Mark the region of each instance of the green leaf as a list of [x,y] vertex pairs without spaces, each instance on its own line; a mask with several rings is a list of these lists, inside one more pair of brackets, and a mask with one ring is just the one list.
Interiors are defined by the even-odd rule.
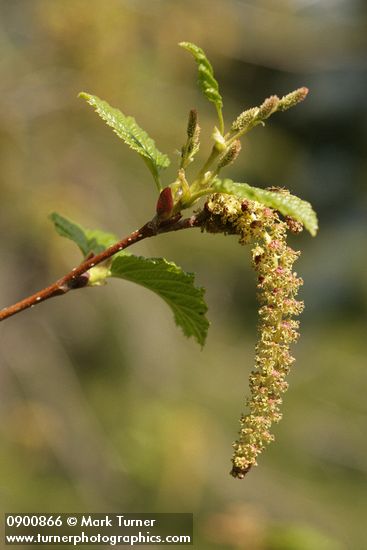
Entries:
[[147,258],[130,255],[115,257],[110,268],[111,275],[137,283],[153,291],[166,301],[173,312],[176,324],[180,326],[187,337],[193,336],[202,347],[204,344],[209,324],[205,315],[207,311],[207,306],[204,300],[204,289],[195,287],[193,274],[185,272],[175,264],[162,258]]
[[[118,277],[141,285],[151,290],[164,299],[173,311],[176,324],[180,326],[187,337],[193,336],[202,347],[204,344],[209,325],[206,315],[207,308],[204,298],[204,289],[195,287],[193,274],[185,272],[173,263],[161,258],[148,259],[131,255],[123,251],[114,255],[109,268],[98,266],[94,267],[90,270],[91,284],[104,284],[106,277]],[[98,254],[119,240],[116,235],[98,230],[89,230],[56,213],[52,213],[50,217],[58,234],[76,243],[86,258],[91,253]]]
[[159,171],[164,168],[168,167],[170,163],[168,156],[162,153],[157,149],[154,141],[148,135],[145,131],[140,128],[133,117],[124,115],[121,111],[111,106],[105,101],[96,96],[81,92],[78,96],[84,99],[93,107],[98,114],[113,130],[117,135],[120,138],[143,158],[152,174],[160,190],[161,187],[159,181]]
[[219,88],[218,83],[215,78],[213,68],[202,49],[194,44],[189,42],[182,42],[178,44],[192,54],[198,66],[198,74],[199,72],[198,82],[201,89],[207,99],[215,104],[221,124],[220,132],[223,132],[223,122],[221,110],[222,110],[223,104],[222,98],[219,92]]
[[53,223],[58,234],[71,240],[77,244],[85,258],[91,253],[98,254],[113,244],[118,241],[118,237],[113,234],[104,232],[100,230],[92,230],[86,229],[55,212],[49,216]]
[[89,252],[93,252],[94,254],[98,254],[117,242],[119,240],[117,236],[111,233],[108,233],[100,230],[96,230],[84,229],[88,242]]
[[[164,299],[173,311],[176,324],[180,326],[187,337],[194,336],[200,345],[204,345],[209,323],[205,315],[207,308],[204,298],[204,289],[195,287],[193,274],[184,272],[175,264],[164,259],[158,258],[149,259],[128,254],[124,251],[114,255],[109,268],[99,266],[93,267],[90,271],[92,285],[103,284],[107,277],[118,277],[141,285],[151,290]],[[89,230],[56,213],[52,213],[50,217],[58,233],[76,243],[86,258],[91,253],[98,254],[119,240],[115,235],[98,230]]]
[[279,192],[253,187],[245,183],[236,183],[229,179],[221,180],[217,179],[214,183],[213,187],[216,192],[232,194],[240,198],[254,200],[273,208],[277,210],[284,216],[290,216],[303,224],[313,237],[316,235],[318,228],[318,222],[316,214],[310,203],[300,199],[296,196],[281,190]]

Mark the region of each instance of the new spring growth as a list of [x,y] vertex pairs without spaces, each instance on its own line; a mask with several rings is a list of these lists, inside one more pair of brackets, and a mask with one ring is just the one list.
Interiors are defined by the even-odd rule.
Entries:
[[199,140],[200,136],[200,127],[197,121],[197,111],[194,109],[190,110],[187,128],[187,140],[181,151],[181,161],[180,168],[186,168],[193,160],[195,155],[198,151],[200,146]]
[[304,100],[307,96],[309,91],[307,87],[302,87],[282,97],[279,102],[277,110],[284,111],[296,105]]
[[264,100],[264,101],[260,107],[256,116],[256,120],[262,121],[270,117],[273,113],[277,111],[279,103],[279,98],[275,95],[274,95]]
[[296,105],[305,99],[308,93],[308,88],[302,87],[279,99],[276,95],[271,96],[265,100],[261,106],[248,109],[239,115],[233,123],[231,129],[232,132],[236,132],[240,135],[242,135],[256,125],[260,124],[274,113],[278,111],[284,111]]
[[[213,142],[210,154],[191,180],[187,181],[185,172],[199,149],[200,130],[196,110],[190,110],[186,140],[181,150],[180,163],[176,179],[162,186],[161,174],[171,164],[168,156],[160,151],[151,137],[139,126],[134,118],[126,115],[97,96],[85,93],[80,94],[122,141],[140,156],[150,171],[159,192],[155,217],[121,240],[100,231],[89,231],[54,212],[52,219],[59,234],[74,241],[83,253],[83,259],[78,266],[46,288],[0,311],[0,321],[51,298],[65,293],[72,289],[104,284],[109,277],[123,278],[136,282],[160,295],[171,307],[177,324],[181,326],[186,336],[193,336],[203,346],[209,324],[205,316],[207,308],[203,296],[203,289],[194,286],[192,274],[185,274],[179,267],[163,258],[150,259],[118,253],[144,239],[163,233],[202,226],[203,230],[239,235],[240,244],[252,244],[252,264],[257,274],[260,305],[259,314],[259,338],[256,350],[255,367],[250,376],[250,395],[246,402],[246,413],[241,417],[239,437],[234,444],[231,475],[242,479],[252,466],[257,464],[257,457],[272,439],[271,426],[281,419],[280,407],[282,396],[287,388],[286,376],[294,360],[289,351],[290,344],[298,337],[298,322],[292,318],[302,312],[303,304],[295,298],[302,281],[293,270],[293,264],[298,256],[286,243],[287,230],[297,233],[302,229],[302,224],[315,236],[318,227],[316,214],[309,203],[279,188],[261,189],[248,184],[218,179],[218,172],[235,161],[241,150],[239,138],[254,127],[265,122],[274,112],[287,110],[303,100],[309,91],[304,87],[282,97],[270,96],[260,106],[247,109],[237,117],[228,133],[224,132],[223,102],[213,68],[202,49],[188,41],[179,44],[192,54],[198,66],[198,81],[203,94],[215,107],[218,119],[212,135]],[[209,197],[202,210],[187,218],[181,218],[181,212],[190,207],[203,196]]]
[[170,187],[165,187],[160,193],[157,201],[156,208],[156,214],[158,219],[162,221],[168,219],[172,216],[174,205],[173,195]]
[[159,221],[163,221],[168,220],[174,216],[179,215],[181,211],[189,206],[192,202],[192,197],[191,190],[186,178],[184,169],[179,169],[176,181],[169,186],[163,189],[160,194],[156,206],[156,214]]
[[[216,108],[218,120],[211,136],[214,142],[208,157],[191,182],[186,179],[186,168],[190,165],[199,149],[200,130],[195,109],[189,112],[186,141],[181,150],[180,164],[176,180],[161,191],[157,205],[156,226],[166,227],[180,218],[182,210],[191,206],[204,195],[209,196],[203,210],[186,220],[188,227],[199,226],[210,232],[219,232],[238,235],[241,244],[252,244],[252,265],[257,274],[259,306],[259,338],[256,348],[255,367],[250,376],[250,395],[246,402],[246,413],[241,416],[239,436],[233,445],[232,467],[231,474],[237,478],[243,478],[252,466],[256,465],[258,456],[273,439],[271,431],[272,425],[281,419],[280,407],[283,393],[287,390],[286,377],[294,360],[289,351],[290,344],[298,338],[298,323],[294,318],[303,310],[303,303],[295,299],[302,281],[293,270],[293,264],[299,255],[286,244],[287,230],[297,233],[302,229],[303,223],[313,236],[317,231],[317,218],[310,204],[280,188],[260,189],[244,183],[221,180],[217,177],[220,170],[232,164],[237,158],[241,150],[240,137],[255,127],[263,124],[274,112],[287,110],[305,99],[309,89],[302,87],[280,98],[275,95],[269,97],[259,106],[244,110],[233,123],[229,132],[225,133],[222,109],[223,102],[213,68],[202,49],[190,42],[181,42],[181,46],[193,56],[197,64],[199,85],[204,95]],[[128,117],[121,116],[104,102],[88,97],[88,102],[97,107],[97,111],[131,147],[139,153],[153,170],[153,176],[160,182],[156,175],[169,164],[165,156],[155,149],[154,142]],[[114,127],[115,119],[119,124]],[[144,145],[137,148],[137,143]]]
[[227,151],[220,159],[218,165],[217,172],[218,174],[219,170],[226,166],[228,166],[234,162],[238,157],[240,153],[241,149],[241,144],[240,140],[236,139],[230,146]]
[[253,107],[241,113],[232,124],[231,130],[234,131],[239,131],[246,130],[256,118],[257,115],[259,111],[259,107]]
[[272,424],[280,421],[282,415],[279,408],[282,402],[282,394],[286,391],[288,386],[285,379],[294,360],[289,351],[290,344],[298,339],[298,322],[292,318],[300,314],[303,308],[303,303],[295,299],[302,281],[292,269],[293,265],[299,254],[288,246],[286,241],[288,220],[283,222],[275,210],[255,201],[249,200],[242,201],[235,197],[221,194],[211,195],[205,205],[203,227],[210,232],[220,232],[239,235],[241,244],[253,243],[252,256],[252,264],[258,276],[258,295],[260,303],[259,316],[259,339],[256,348],[255,368],[250,375],[250,396],[246,401],[247,413],[241,416],[239,438],[235,440],[231,474],[237,478],[243,478],[253,465],[257,465],[257,457],[274,438],[270,431]]

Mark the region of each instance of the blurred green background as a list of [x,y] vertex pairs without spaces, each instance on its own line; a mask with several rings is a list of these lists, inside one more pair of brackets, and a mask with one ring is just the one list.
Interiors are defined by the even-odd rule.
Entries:
[[211,60],[224,97],[227,125],[242,109],[258,104],[270,94],[282,95],[304,84],[311,89],[307,101],[293,110],[274,116],[264,129],[258,128],[244,140],[241,159],[226,175],[258,186],[281,185],[311,202],[320,216],[320,232],[315,240],[305,233],[291,242],[303,252],[296,269],[306,282],[301,292],[307,308],[302,316],[302,336],[294,351],[297,359],[283,407],[284,419],[274,430],[276,440],[261,457],[259,465],[241,482],[229,477],[231,450],[248,386],[256,339],[255,281],[249,265],[249,251],[238,246],[235,238],[200,234],[195,230],[163,236],[139,244],[132,252],[149,256],[165,256],[197,275],[197,283],[206,287],[212,325],[204,351],[177,330],[167,306],[148,291],[116,279],[106,287],[71,293],[16,316],[1,325],[1,448],[1,502],[3,511],[194,512],[196,529],[195,548],[231,550],[363,550],[367,549],[366,334],[366,285],[367,5],[361,0],[246,0],[98,0],[1,0],[0,5],[0,163],[1,245],[0,302],[3,307],[50,283],[80,260],[76,246],[55,234],[47,215],[55,210],[91,228],[102,228],[124,236],[152,216],[157,193],[142,160],[121,143],[76,95],[82,90],[95,93],[134,117],[173,161],[164,181],[169,184],[176,172],[175,152],[183,143],[188,109],[198,107],[202,131],[201,159],[207,155],[215,113],[196,87],[196,68],[188,53],[176,47],[181,39],[203,46]]

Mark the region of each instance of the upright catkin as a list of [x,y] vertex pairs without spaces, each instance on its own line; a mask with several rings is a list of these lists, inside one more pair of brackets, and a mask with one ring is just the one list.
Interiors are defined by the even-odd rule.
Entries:
[[[210,232],[220,232],[239,235],[241,244],[252,244],[252,264],[258,276],[259,320],[259,337],[256,349],[255,367],[250,375],[250,396],[246,401],[247,413],[241,416],[239,437],[234,443],[231,475],[242,479],[252,466],[257,465],[257,457],[274,438],[270,431],[272,424],[279,422],[282,416],[280,409],[283,394],[288,388],[286,377],[294,360],[289,351],[290,343],[297,341],[299,324],[293,317],[299,315],[303,309],[303,302],[296,299],[297,292],[303,282],[293,270],[293,264],[300,254],[287,245],[287,229],[299,232],[302,228],[300,224],[290,219],[282,220],[276,211],[255,201],[249,200],[242,201],[233,196],[222,194],[215,194],[210,196],[203,210],[203,229]],[[280,193],[288,192],[279,188]]]

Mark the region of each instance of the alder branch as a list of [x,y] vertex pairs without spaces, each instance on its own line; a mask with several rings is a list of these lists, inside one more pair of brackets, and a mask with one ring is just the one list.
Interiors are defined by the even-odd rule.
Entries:
[[137,230],[100,253],[89,257],[78,266],[49,286],[22,300],[8,307],[4,308],[0,311],[0,322],[20,312],[53,297],[66,294],[70,290],[87,287],[89,278],[87,271],[96,265],[107,260],[117,253],[147,238],[155,236],[160,234],[200,226],[199,217],[194,215],[189,218],[181,219],[177,216],[165,221],[160,222],[155,219],[146,223],[142,228]]

